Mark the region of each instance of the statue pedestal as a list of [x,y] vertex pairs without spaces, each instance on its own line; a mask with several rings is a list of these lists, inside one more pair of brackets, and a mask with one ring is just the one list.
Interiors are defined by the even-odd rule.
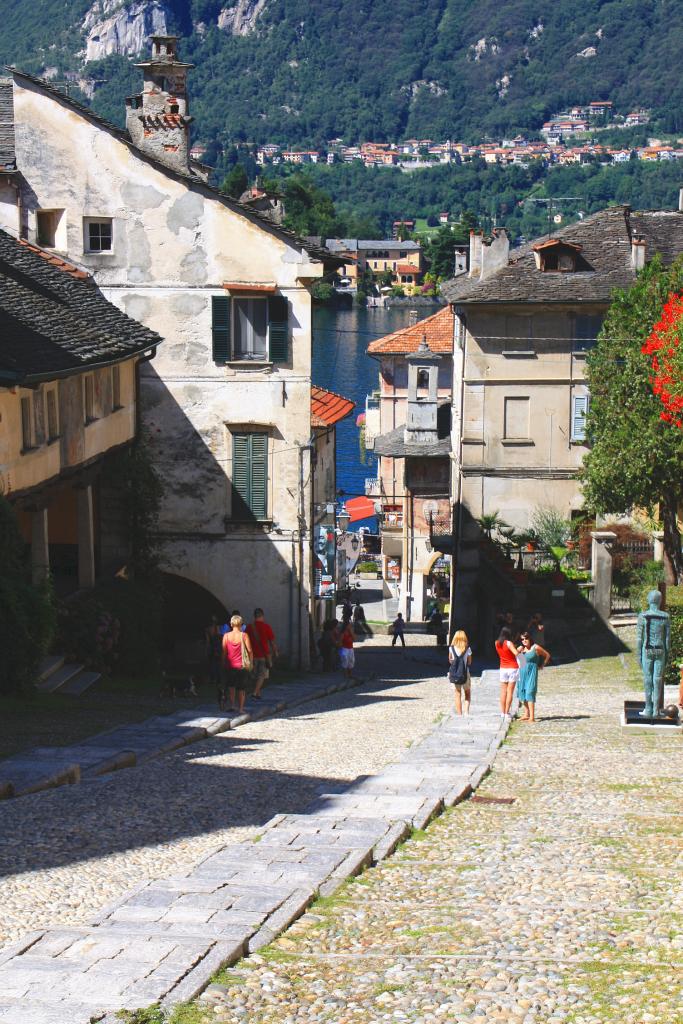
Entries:
[[649,732],[655,731],[672,733],[683,729],[683,724],[677,719],[672,719],[661,717],[644,718],[639,714],[644,710],[645,704],[642,700],[628,699],[624,701],[624,706],[621,718],[621,724],[624,729],[630,732],[638,731]]

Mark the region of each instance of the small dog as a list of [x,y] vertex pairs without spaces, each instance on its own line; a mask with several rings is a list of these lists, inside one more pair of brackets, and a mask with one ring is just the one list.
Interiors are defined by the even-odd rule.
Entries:
[[195,697],[198,695],[195,678],[191,676],[186,680],[182,681],[168,677],[166,672],[162,670],[162,687],[159,696],[175,698],[176,696],[185,697]]

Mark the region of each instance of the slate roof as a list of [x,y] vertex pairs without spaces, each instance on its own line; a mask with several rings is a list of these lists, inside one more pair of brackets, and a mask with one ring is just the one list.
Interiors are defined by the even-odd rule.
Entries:
[[104,298],[90,276],[79,268],[11,236],[0,229],[0,384],[26,384],[82,371],[92,366],[109,365],[150,349],[162,342],[160,336],[129,317]]
[[212,186],[190,171],[186,173],[174,170],[134,144],[127,131],[110,122],[96,113],[90,108],[66,95],[45,80],[10,65],[6,69],[18,78],[31,83],[66,106],[102,128],[122,142],[137,155],[165,174],[177,179],[191,182],[201,191],[205,191],[231,209],[252,222],[256,222],[269,232],[300,249],[304,249],[314,260],[336,266],[342,266],[343,262],[324,247],[313,245],[290,230],[276,224],[263,213],[234,199]]
[[11,79],[0,78],[0,171],[7,169],[13,170],[15,166],[15,143],[13,109],[13,84]]
[[327,239],[327,247],[332,253],[343,252],[353,252],[378,249],[402,249],[406,251],[419,251],[421,248],[420,243],[412,241],[400,241],[391,239],[387,240],[363,240],[346,238],[348,239]]
[[627,288],[634,282],[636,275],[631,256],[632,237],[643,237],[646,243],[646,260],[659,251],[667,263],[683,252],[683,213],[678,211],[654,211],[632,212],[629,206],[614,206],[553,233],[551,237],[581,246],[581,256],[592,269],[572,272],[543,272],[536,267],[534,247],[545,240],[539,239],[510,252],[508,264],[482,281],[463,274],[445,283],[440,290],[448,301],[459,304],[478,303],[585,302],[608,303],[615,288]]
[[417,457],[436,457],[447,456],[451,450],[451,440],[450,435],[432,442],[414,443],[405,443],[405,427],[401,426],[385,434],[377,436],[374,441],[374,446],[373,450],[375,454],[394,458]]
[[333,426],[351,413],[355,406],[354,402],[328,390],[312,385],[311,390],[311,421],[312,427],[320,427],[324,428]]
[[453,349],[454,315],[451,306],[445,306],[429,317],[415,324],[401,329],[370,343],[367,350],[371,356],[398,354],[405,354],[417,351],[424,335],[432,352],[451,354]]

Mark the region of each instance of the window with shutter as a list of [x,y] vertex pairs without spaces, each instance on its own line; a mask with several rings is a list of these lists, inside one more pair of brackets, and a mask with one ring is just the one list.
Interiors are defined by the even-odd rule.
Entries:
[[269,357],[271,362],[278,363],[287,362],[289,345],[288,300],[283,296],[272,296],[269,300],[269,326],[268,330],[269,338]]
[[33,440],[32,405],[30,397],[21,398],[20,404],[21,408],[22,434],[22,451],[28,451],[34,447]]
[[212,296],[212,355],[215,362],[227,362],[231,357],[230,345],[231,300],[228,296]]
[[238,360],[267,360],[268,309],[267,300],[263,298],[234,298],[233,303],[233,359]]
[[595,347],[597,337],[602,327],[603,317],[600,315],[586,315],[582,314],[575,317],[574,328],[573,349],[574,353],[581,353],[586,352]]
[[586,420],[587,416],[589,399],[587,395],[573,395],[572,404],[571,441],[586,441]]
[[232,518],[238,520],[265,520],[268,514],[267,488],[268,482],[268,434],[258,433],[233,434],[232,509]]
[[532,316],[515,315],[505,316],[505,338],[503,348],[503,355],[509,356],[520,355],[534,355],[533,330],[533,320]]

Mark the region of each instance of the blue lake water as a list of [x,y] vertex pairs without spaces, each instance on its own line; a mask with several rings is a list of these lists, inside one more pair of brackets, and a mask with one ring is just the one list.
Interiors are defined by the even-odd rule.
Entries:
[[[367,354],[367,348],[371,341],[384,336],[407,325],[409,321],[409,307],[382,309],[315,307],[313,315],[313,383],[338,393],[354,401],[357,405],[352,414],[337,425],[337,486],[348,498],[365,494],[365,478],[376,475],[376,458],[369,452],[365,466],[361,461],[357,416],[365,411],[365,400],[367,395],[378,388],[379,362]],[[419,311],[420,319],[432,313],[434,309],[424,308]]]

